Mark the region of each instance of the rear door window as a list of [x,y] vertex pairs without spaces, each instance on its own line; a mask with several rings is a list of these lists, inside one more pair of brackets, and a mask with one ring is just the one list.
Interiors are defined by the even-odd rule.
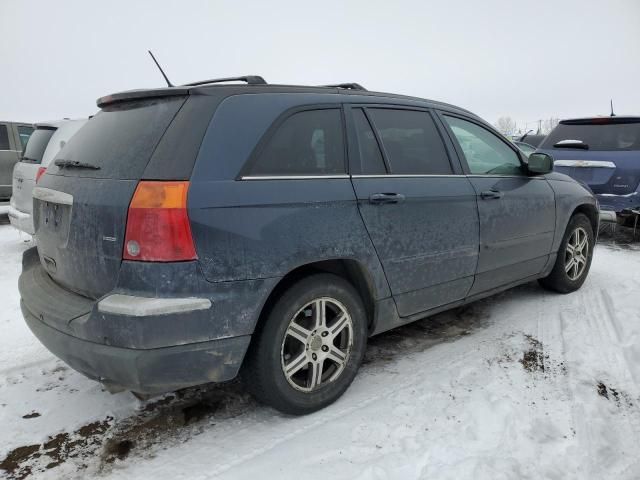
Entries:
[[452,174],[452,169],[444,145],[436,126],[430,114],[423,111],[393,109],[371,108],[366,110],[370,116],[382,142],[392,174],[428,174],[432,175],[445,174]]
[[444,117],[463,152],[471,174],[482,175],[519,175],[523,174],[520,160],[518,154],[496,135],[475,123],[456,117],[445,115]]
[[33,163],[40,164],[42,160],[43,155],[52,136],[57,129],[53,127],[38,127],[31,135],[24,151],[23,156],[21,161],[27,163]]
[[345,164],[343,131],[341,111],[337,109],[324,109],[320,110],[311,110],[294,113],[281,124],[249,166],[248,174],[252,176],[276,176],[333,175],[346,173]]
[[9,138],[7,125],[1,124],[0,125],[0,150],[10,150]]
[[352,110],[353,119],[357,137],[359,150],[359,173],[372,175],[377,174],[386,174],[386,169],[377,139],[369,122],[361,108],[357,108]]

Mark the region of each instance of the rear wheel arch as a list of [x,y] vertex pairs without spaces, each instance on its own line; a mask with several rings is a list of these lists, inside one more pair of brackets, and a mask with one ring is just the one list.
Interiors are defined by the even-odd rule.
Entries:
[[263,305],[255,327],[254,334],[259,331],[263,322],[280,296],[298,281],[311,275],[319,273],[331,273],[348,281],[356,290],[360,296],[366,311],[369,331],[373,325],[375,310],[375,288],[372,275],[361,262],[351,259],[332,259],[308,263],[297,267],[286,274],[271,291]]

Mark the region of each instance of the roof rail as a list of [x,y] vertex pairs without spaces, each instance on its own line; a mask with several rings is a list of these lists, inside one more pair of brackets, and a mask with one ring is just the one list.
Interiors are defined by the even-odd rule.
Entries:
[[231,77],[215,79],[200,81],[184,84],[183,86],[196,86],[209,84],[226,82],[235,81],[241,81],[245,82],[250,85],[262,85],[267,84],[263,77],[254,75],[247,75],[245,76]]
[[338,88],[356,90],[366,91],[368,90],[361,85],[357,83],[339,83],[341,84],[322,85],[323,87]]

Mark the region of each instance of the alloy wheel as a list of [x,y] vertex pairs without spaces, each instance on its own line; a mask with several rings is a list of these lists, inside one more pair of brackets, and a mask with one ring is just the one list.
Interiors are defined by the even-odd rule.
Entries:
[[589,251],[589,238],[585,229],[581,227],[577,227],[572,233],[569,239],[568,239],[565,251],[565,271],[570,280],[575,281],[580,278],[586,268]]
[[281,364],[285,377],[290,385],[297,390],[305,392],[312,392],[337,379],[342,373],[348,363],[353,343],[353,322],[345,306],[337,300],[329,297],[322,297],[313,300],[301,308],[290,321],[284,337],[281,349]]

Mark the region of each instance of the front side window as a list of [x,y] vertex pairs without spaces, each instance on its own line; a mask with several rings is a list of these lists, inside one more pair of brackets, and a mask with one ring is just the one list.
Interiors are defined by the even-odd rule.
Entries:
[[465,156],[471,174],[488,175],[519,175],[523,174],[519,157],[515,151],[510,148],[498,137],[486,129],[472,122],[455,117],[444,116],[445,119],[457,140]]
[[427,174],[431,175],[446,174],[452,174],[452,169],[444,145],[433,120],[429,113],[420,111],[372,108],[367,110],[378,132],[384,147],[392,174]]
[[325,109],[299,112],[289,117],[281,124],[260,153],[250,169],[249,175],[260,176],[332,175],[345,173],[344,145],[341,113],[339,109]]
[[8,129],[6,125],[2,124],[0,124],[0,150],[9,150],[10,148],[8,133]]

